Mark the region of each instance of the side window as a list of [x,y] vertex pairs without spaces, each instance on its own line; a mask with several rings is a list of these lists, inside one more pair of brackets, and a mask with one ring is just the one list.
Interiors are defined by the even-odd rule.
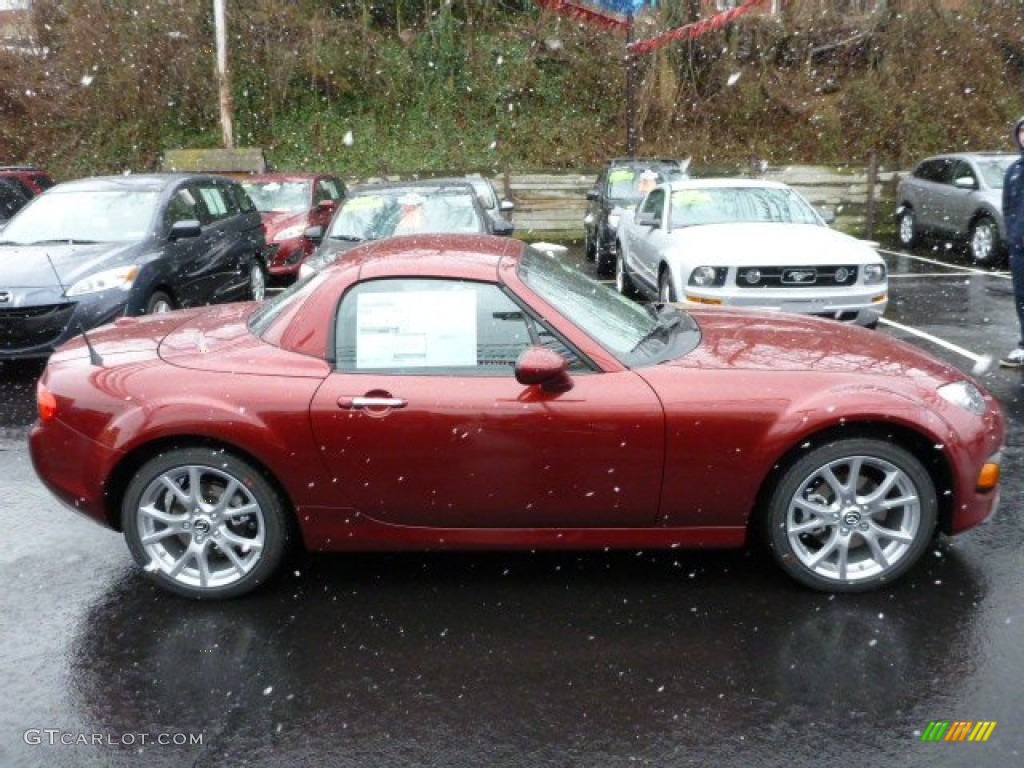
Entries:
[[239,211],[243,213],[251,213],[257,210],[255,205],[249,195],[242,186],[232,184],[229,188],[231,194]]
[[323,201],[334,201],[339,200],[342,196],[335,179],[319,179],[316,184],[314,195],[314,204],[318,204]]
[[660,190],[651,191],[642,203],[641,212],[651,214],[655,216],[660,221],[662,217],[664,198],[664,190]]
[[199,186],[199,193],[206,210],[211,220],[220,220],[227,217],[229,210],[227,202],[222,188],[213,184],[204,183]]
[[937,183],[950,183],[950,176],[949,172],[951,163],[948,159],[934,159],[922,163],[916,175],[925,180]]
[[565,355],[569,350],[550,333],[538,330],[538,325],[496,285],[466,281],[411,279],[378,279],[358,285],[344,296],[337,316],[336,337],[336,365],[339,370],[351,372],[382,372],[411,375],[513,376],[515,363],[521,351],[534,344],[548,344]]
[[166,227],[169,229],[171,225],[179,221],[194,220],[202,220],[197,208],[196,198],[192,190],[188,188],[181,188],[174,195],[168,203],[164,218]]
[[56,182],[50,177],[44,174],[32,176],[33,181],[37,184],[40,189],[45,190],[55,185]]
[[953,166],[952,173],[952,182],[958,185],[968,183],[962,180],[969,180],[970,184],[976,187],[978,186],[976,176],[968,163],[962,160],[958,160]]

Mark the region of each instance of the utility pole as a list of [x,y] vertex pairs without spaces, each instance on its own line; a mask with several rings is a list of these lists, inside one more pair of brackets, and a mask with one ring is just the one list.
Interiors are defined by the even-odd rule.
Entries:
[[224,147],[230,149],[234,148],[232,115],[233,109],[230,82],[228,69],[225,10],[225,0],[214,0],[214,15],[217,53],[216,62],[216,77],[218,85],[221,124]]

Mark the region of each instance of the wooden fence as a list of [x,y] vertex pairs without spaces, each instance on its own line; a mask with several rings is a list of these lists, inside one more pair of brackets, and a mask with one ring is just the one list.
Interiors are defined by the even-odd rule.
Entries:
[[[873,170],[869,167],[795,166],[770,167],[748,175],[785,182],[795,188],[815,207],[828,209],[836,214],[835,227],[854,236],[872,238],[891,227],[897,172]],[[586,209],[586,192],[592,188],[597,175],[596,169],[593,173],[511,172],[492,180],[516,206],[513,216],[517,236],[527,239],[577,239],[583,237],[583,219]],[[744,175],[737,172],[690,167],[694,177]]]

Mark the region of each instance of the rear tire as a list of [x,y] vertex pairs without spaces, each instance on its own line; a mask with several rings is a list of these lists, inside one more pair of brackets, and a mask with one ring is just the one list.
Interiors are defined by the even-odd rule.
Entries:
[[597,275],[601,277],[605,277],[612,273],[614,266],[614,262],[615,254],[602,250],[599,238],[595,246],[595,270]]
[[248,268],[249,280],[249,299],[255,301],[262,301],[266,298],[267,276],[266,271],[262,263],[258,258],[254,258],[250,263]]

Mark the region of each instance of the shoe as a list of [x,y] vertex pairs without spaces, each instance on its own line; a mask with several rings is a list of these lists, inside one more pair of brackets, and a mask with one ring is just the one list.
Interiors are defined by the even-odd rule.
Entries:
[[1024,367],[1024,348],[1017,347],[1002,358],[999,362],[1001,367],[1016,368]]

